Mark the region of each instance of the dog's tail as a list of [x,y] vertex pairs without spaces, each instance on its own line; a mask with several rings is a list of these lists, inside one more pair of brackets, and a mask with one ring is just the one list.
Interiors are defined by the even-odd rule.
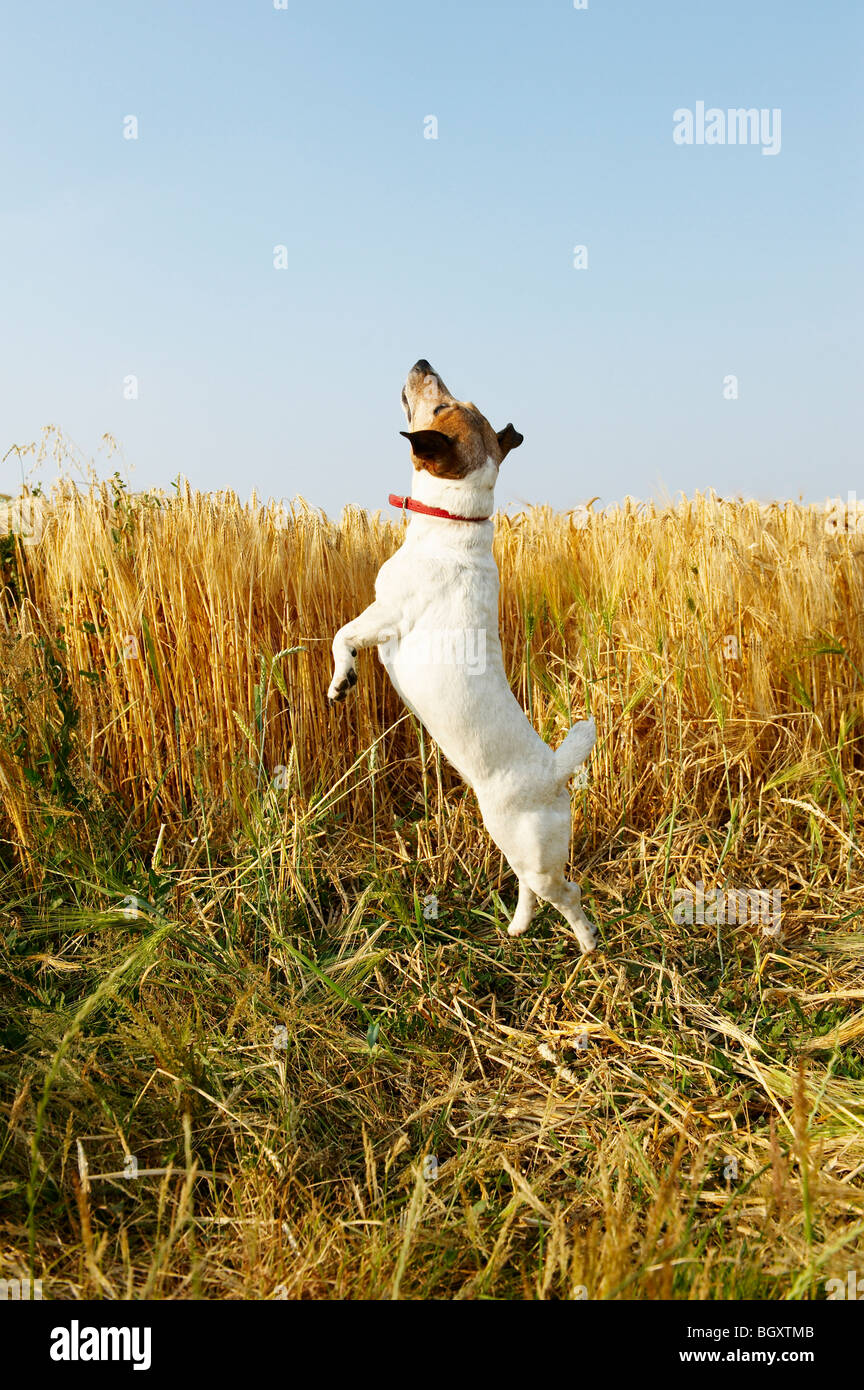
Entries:
[[592,717],[573,726],[558,749],[554,751],[555,768],[560,783],[564,784],[587,759],[596,741],[596,726]]

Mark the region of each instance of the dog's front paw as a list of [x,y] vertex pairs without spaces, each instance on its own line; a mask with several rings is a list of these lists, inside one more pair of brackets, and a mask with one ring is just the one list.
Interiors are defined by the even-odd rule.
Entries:
[[331,703],[342,702],[351,688],[357,684],[356,668],[350,667],[341,676],[335,674],[328,690],[327,697]]

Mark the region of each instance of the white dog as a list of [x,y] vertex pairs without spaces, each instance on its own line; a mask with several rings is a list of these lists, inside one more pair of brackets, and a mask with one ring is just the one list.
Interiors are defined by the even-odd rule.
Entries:
[[375,584],[376,601],[338,631],[332,645],[335,671],[327,697],[340,702],[357,680],[355,661],[358,649],[375,646],[397,692],[476,793],[486,828],[518,877],[520,897],[508,934],[516,936],[526,932],[539,898],[552,903],[569,921],[584,953],[595,949],[597,931],[582,911],[580,888],[565,877],[571,826],[567,781],[590,754],[596,736],[593,718],[575,725],[555,752],[547,746],[531,726],[508,685],[502,658],[498,621],[499,576],[492,552],[494,489],[502,459],[523,440],[510,423],[498,434],[471,402],[457,402],[428,362],[421,359],[411,370],[402,394],[414,467],[412,498],[389,498],[411,514],[403,546],[382,566]]

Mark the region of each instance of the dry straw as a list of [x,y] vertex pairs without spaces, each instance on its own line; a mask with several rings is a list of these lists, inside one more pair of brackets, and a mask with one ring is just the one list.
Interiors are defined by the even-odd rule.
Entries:
[[[808,1297],[861,1262],[864,1119],[860,974],[864,535],[828,528],[821,508],[726,501],[710,494],[661,508],[628,504],[602,514],[536,509],[496,520],[504,656],[514,690],[542,735],[554,744],[574,719],[594,714],[600,735],[586,787],[574,791],[574,864],[607,950],[581,961],[559,920],[544,912],[530,941],[511,943],[502,934],[515,884],[483,832],[473,800],[400,704],[372,653],[361,656],[358,686],[344,707],[327,706],[331,634],[371,600],[376,570],[399,542],[403,524],[350,508],[334,523],[305,505],[242,504],[234,494],[130,495],[117,483],[56,487],[37,544],[5,543],[0,660],[0,807],[4,828],[7,1013],[28,1043],[1,1067],[12,1193],[27,1209],[7,1226],[7,1268],[46,1270],[69,1295],[352,1297]],[[782,933],[751,922],[675,921],[673,889],[699,895],[712,888],[781,891]],[[76,1136],[85,1135],[90,1173],[114,1174],[132,1152],[147,1176],[114,1207],[70,1171]]]

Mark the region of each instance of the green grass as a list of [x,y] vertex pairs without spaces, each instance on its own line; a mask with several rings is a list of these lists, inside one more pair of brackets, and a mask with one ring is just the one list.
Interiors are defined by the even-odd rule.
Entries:
[[[278,891],[272,866],[290,828],[287,807],[269,790],[248,802],[247,833],[233,847],[186,843],[192,824],[143,856],[112,817],[90,825],[90,853],[71,840],[60,817],[46,828],[44,885],[29,892],[12,867],[4,875],[0,1094],[9,1125],[2,1151],[3,1274],[31,1272],[53,1297],[576,1298],[771,1298],[819,1296],[825,1279],[860,1264],[864,1206],[858,1175],[864,1156],[864,1068],[856,1039],[825,1054],[812,1045],[850,1018],[844,990],[861,992],[854,940],[817,930],[844,918],[844,891],[808,884],[780,945],[749,927],[674,926],[655,899],[693,838],[693,827],[662,828],[654,838],[623,832],[585,867],[585,899],[605,938],[605,950],[583,959],[555,913],[541,911],[531,938],[514,943],[503,935],[502,905],[514,894],[464,800],[458,813],[471,847],[444,883],[440,854],[400,862],[397,841],[430,831],[425,816],[377,829],[377,847],[353,830],[322,827],[305,842],[289,890]],[[747,839],[717,832],[701,853],[735,860],[736,881],[746,881]],[[142,1177],[120,1178],[127,1153],[135,1155]],[[423,902],[437,894],[438,920],[424,918]],[[435,1155],[438,1176],[423,1178],[423,1159]]]
[[[34,546],[0,538],[0,1275],[41,1278],[46,1298],[821,1298],[827,1279],[864,1271],[864,891],[860,847],[864,785],[860,536],[828,534],[817,511],[697,498],[663,510],[623,508],[579,528],[547,509],[498,519],[502,644],[512,688],[550,743],[590,711],[600,732],[586,787],[574,789],[572,865],[604,949],[584,959],[560,916],[543,908],[526,939],[505,936],[517,885],[483,830],[473,798],[404,709],[370,654],[345,708],[326,707],[331,633],[365,602],[401,531],[354,510],[334,524],[297,505],[290,515],[178,488],[178,497],[138,498],[95,484],[88,494],[60,489]],[[780,890],[784,928],[674,921],[675,890],[707,887]]]

